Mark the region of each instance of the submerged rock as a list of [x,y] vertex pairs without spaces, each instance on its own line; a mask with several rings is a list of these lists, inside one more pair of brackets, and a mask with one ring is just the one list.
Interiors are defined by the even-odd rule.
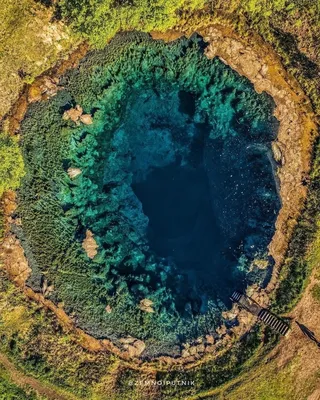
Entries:
[[154,302],[148,299],[142,299],[140,302],[139,307],[141,310],[149,313],[153,313],[154,311],[154,309],[152,307],[153,303]]
[[78,125],[79,125],[81,121],[83,124],[87,125],[91,125],[93,122],[92,116],[89,114],[83,114],[83,109],[80,105],[76,105],[75,108],[69,108],[71,109],[65,111],[62,118],[65,120],[70,120],[74,122]]
[[92,116],[89,114],[83,114],[82,116],[81,114],[80,121],[86,125],[91,125],[93,122]]
[[106,311],[109,315],[112,311],[112,309],[110,305],[107,305],[106,307]]
[[86,233],[86,237],[83,242],[82,245],[83,248],[86,252],[88,257],[92,259],[97,255],[98,251],[97,252],[98,246],[93,236],[93,233],[89,230],[87,230]]
[[80,175],[81,173],[82,175],[82,170],[78,168],[70,168],[72,167],[68,168],[67,172],[70,178],[73,179]]
[[78,124],[79,122],[79,120],[83,112],[83,110],[81,106],[77,104],[75,108],[72,108],[64,112],[63,117],[64,120],[70,120]]

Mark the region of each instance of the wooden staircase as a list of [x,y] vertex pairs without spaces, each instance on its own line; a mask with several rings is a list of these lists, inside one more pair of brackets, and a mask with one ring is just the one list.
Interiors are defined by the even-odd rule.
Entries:
[[233,302],[239,304],[240,307],[245,309],[249,312],[256,316],[267,325],[280,334],[284,336],[287,334],[290,328],[284,321],[277,316],[266,309],[261,307],[259,304],[252,299],[241,292],[235,291],[230,298]]
[[270,311],[266,309],[262,309],[258,315],[258,318],[264,322],[265,324],[269,326],[274,330],[284,336],[288,333],[289,329],[289,326],[285,323],[278,317],[270,312]]

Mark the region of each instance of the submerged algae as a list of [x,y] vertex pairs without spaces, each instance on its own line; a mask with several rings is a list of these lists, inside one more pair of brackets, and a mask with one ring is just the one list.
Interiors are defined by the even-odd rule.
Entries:
[[[53,300],[63,301],[67,310],[75,315],[79,325],[96,336],[114,338],[128,334],[148,340],[154,352],[170,352],[166,346],[214,330],[221,316],[221,298],[241,280],[243,285],[257,278],[251,271],[250,262],[256,256],[265,253],[279,206],[267,153],[276,130],[272,100],[265,94],[257,95],[248,81],[217,60],[209,61],[204,57],[200,39],[182,39],[169,45],[151,40],[147,35],[119,35],[105,50],[90,53],[77,68],[66,73],[60,83],[64,87],[53,100],[31,106],[22,127],[25,160],[28,173],[21,190],[20,207],[26,246],[37,263],[39,271],[31,278],[33,283],[46,277],[54,285]],[[62,119],[63,111],[79,103],[95,119],[92,126],[77,125]],[[80,247],[87,228],[92,231],[99,246],[97,256],[90,262]],[[155,312],[150,314],[140,310],[138,304],[143,297],[152,300]],[[78,168],[83,172],[72,181],[66,172],[69,167]],[[243,274],[237,266],[244,256],[246,260]],[[112,312],[105,312],[106,306],[111,306]],[[176,179],[176,184],[170,183],[169,177]],[[172,247],[172,233],[176,240]],[[169,206],[160,208],[164,201]]]

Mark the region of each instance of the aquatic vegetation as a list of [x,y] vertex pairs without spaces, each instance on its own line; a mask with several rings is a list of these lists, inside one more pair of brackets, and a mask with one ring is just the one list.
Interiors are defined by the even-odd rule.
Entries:
[[[251,84],[217,59],[210,61],[203,54],[203,44],[199,38],[183,39],[167,45],[142,34],[118,35],[105,49],[90,52],[76,69],[69,71],[61,78],[57,95],[46,101],[35,103],[30,106],[21,127],[26,174],[20,192],[18,214],[22,219],[22,228],[16,227],[32,269],[29,283],[34,289],[43,291],[44,282],[52,288],[47,294],[53,301],[63,303],[65,310],[76,318],[78,325],[97,337],[117,338],[128,334],[146,340],[150,345],[146,354],[173,353],[180,341],[213,331],[220,321],[230,289],[256,282],[262,285],[268,278],[273,263],[263,259],[274,229],[274,223],[279,205],[270,159],[270,142],[276,136],[277,123],[272,114],[274,104],[266,94],[257,95]],[[94,252],[91,257],[83,248],[88,232],[94,240]],[[169,175],[176,180],[174,185],[167,184]],[[164,209],[173,210],[166,215]]]

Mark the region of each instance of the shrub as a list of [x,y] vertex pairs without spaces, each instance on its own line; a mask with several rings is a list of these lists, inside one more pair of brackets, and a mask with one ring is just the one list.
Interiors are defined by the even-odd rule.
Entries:
[[154,30],[164,31],[173,27],[180,20],[182,15],[188,12],[203,7],[205,0],[173,0],[169,1],[165,0],[108,0],[104,1],[96,0],[89,1],[67,0],[61,0],[58,4],[61,14],[71,25],[73,29],[81,35],[89,39],[91,43],[99,47],[103,47],[118,31],[126,31],[135,29],[147,32]]
[[17,139],[8,135],[4,133],[0,133],[0,158],[1,162],[0,167],[0,197],[7,189],[17,189],[20,183],[20,180],[24,174],[24,165],[22,155],[18,143]]

